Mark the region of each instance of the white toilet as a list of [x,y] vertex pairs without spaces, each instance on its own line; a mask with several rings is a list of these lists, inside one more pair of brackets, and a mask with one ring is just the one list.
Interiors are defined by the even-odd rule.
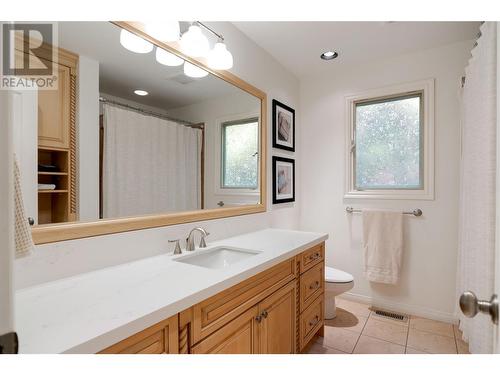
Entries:
[[339,295],[352,289],[354,285],[354,280],[352,275],[346,272],[330,267],[325,267],[325,319],[332,319],[336,317],[336,310],[335,297]]

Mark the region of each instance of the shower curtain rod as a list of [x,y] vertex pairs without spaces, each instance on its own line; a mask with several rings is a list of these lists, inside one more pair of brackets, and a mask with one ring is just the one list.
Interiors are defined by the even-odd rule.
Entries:
[[187,121],[172,117],[165,114],[162,114],[155,112],[136,107],[126,104],[100,97],[98,102],[110,104],[133,110],[137,112],[155,117],[172,121],[185,125],[193,127],[203,128],[203,124],[197,124]]

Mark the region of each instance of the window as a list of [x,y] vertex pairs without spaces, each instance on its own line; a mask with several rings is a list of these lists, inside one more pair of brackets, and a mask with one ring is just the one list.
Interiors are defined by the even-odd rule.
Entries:
[[259,125],[258,118],[250,118],[241,120],[222,123],[222,162],[221,185],[222,189],[258,189],[258,154],[259,146],[258,142],[259,132]]
[[355,190],[376,189],[421,189],[423,185],[423,177],[421,173],[422,165],[421,93],[392,98],[359,102],[355,104],[355,145],[353,149],[355,164]]
[[349,184],[346,196],[351,197],[376,198],[433,199],[433,182],[432,151],[433,145],[431,113],[433,109],[430,100],[432,83],[426,80],[427,84],[414,86],[418,90],[386,90],[348,98],[350,111],[349,122],[349,155],[348,174]]

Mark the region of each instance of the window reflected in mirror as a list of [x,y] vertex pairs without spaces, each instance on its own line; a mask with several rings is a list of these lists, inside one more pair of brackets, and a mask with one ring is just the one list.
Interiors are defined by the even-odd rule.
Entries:
[[240,120],[229,122],[224,122],[222,125],[222,189],[249,189],[254,190],[258,188],[258,147],[259,125],[258,118],[245,118]]

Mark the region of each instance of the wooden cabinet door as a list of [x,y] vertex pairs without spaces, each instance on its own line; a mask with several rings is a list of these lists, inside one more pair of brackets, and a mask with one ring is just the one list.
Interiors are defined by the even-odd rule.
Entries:
[[259,305],[261,320],[258,324],[259,332],[259,352],[262,354],[291,354],[295,352],[296,334],[296,289],[295,282],[291,282],[264,300]]
[[258,353],[258,343],[256,339],[257,331],[257,324],[258,308],[255,306],[225,325],[214,333],[203,340],[192,348],[191,353],[196,354],[253,354]]
[[177,354],[179,341],[178,334],[178,316],[176,315],[172,317],[154,325],[130,337],[107,348],[99,353],[103,354]]
[[70,93],[71,89],[70,74],[70,68],[59,64],[55,64],[58,70],[57,85],[57,90],[39,90],[38,101],[38,138],[39,146],[53,147],[58,148],[69,148],[70,118]]

